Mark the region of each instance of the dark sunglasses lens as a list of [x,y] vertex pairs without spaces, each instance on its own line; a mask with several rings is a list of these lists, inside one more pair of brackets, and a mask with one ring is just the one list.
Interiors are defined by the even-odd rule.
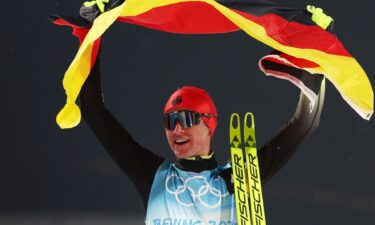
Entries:
[[178,112],[172,112],[165,115],[164,116],[164,127],[170,130],[174,130],[176,125],[177,120],[184,129],[188,128],[199,123],[199,114],[195,112],[187,111],[182,111]]
[[170,130],[174,130],[175,126],[175,119],[176,119],[175,115],[174,115],[171,113],[170,113],[166,115],[165,114],[163,119],[164,123],[164,127]]

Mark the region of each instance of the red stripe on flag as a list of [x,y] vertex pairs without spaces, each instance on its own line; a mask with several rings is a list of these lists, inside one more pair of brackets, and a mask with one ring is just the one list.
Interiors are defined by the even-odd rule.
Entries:
[[[124,22],[135,24],[153,29],[174,33],[189,34],[201,34],[224,33],[240,30],[237,26],[229,20],[212,6],[203,2],[181,2],[173,4],[154,8],[146,12],[136,16],[120,17],[116,20]],[[268,36],[283,45],[297,48],[310,49],[314,49],[331,54],[346,56],[351,57],[340,42],[335,36],[315,25],[306,25],[295,22],[290,22],[275,14],[267,14],[259,17],[240,11],[232,9],[233,11],[258,24],[265,28]]]
[[140,15],[128,17],[119,17],[117,21],[125,22],[135,24],[149,28],[173,33],[188,34],[204,34],[225,33],[239,30],[239,28],[211,5],[201,2],[182,2],[178,3],[154,8]]
[[324,30],[316,25],[307,25],[291,21],[288,21],[281,17],[275,14],[267,14],[259,17],[239,11],[233,10],[241,15],[265,28],[268,36],[282,44],[288,46],[304,49],[314,49],[322,51],[331,54],[340,55],[345,56],[352,57],[349,52],[347,52],[342,43],[338,40],[336,36]]
[[81,45],[86,36],[89,31],[89,28],[83,28],[71,23],[66,20],[60,18],[58,19],[54,19],[52,22],[57,25],[68,26],[69,26],[73,29],[72,34],[78,38]]
[[[290,66],[291,66],[292,63],[294,67],[295,66],[299,68],[314,68],[319,67],[319,65],[311,61],[300,58],[297,58],[283,53],[278,56],[282,58],[280,59],[273,57],[265,57],[262,59]],[[282,59],[286,59],[289,62],[286,62]]]

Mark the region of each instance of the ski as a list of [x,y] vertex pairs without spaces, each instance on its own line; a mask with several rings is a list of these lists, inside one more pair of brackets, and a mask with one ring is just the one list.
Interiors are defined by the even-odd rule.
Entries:
[[240,120],[240,116],[236,113],[232,113],[230,121],[230,143],[232,166],[233,179],[234,187],[235,197],[237,220],[238,224],[243,225],[251,225],[250,210],[248,191],[246,179],[245,161],[242,146],[242,138]]
[[240,118],[239,114],[233,113],[230,120],[230,143],[232,166],[233,180],[234,186],[237,220],[239,225],[266,225],[264,207],[264,203],[262,193],[261,183],[257,153],[255,134],[255,126],[253,113],[246,113],[243,125],[243,133],[245,142],[244,145],[244,151],[242,144],[242,136]]
[[245,148],[247,172],[248,184],[250,196],[250,204],[252,224],[255,225],[266,225],[264,205],[261,182],[260,171],[257,154],[254,117],[252,113],[248,112],[245,116],[244,123],[244,137],[245,143],[244,148]]

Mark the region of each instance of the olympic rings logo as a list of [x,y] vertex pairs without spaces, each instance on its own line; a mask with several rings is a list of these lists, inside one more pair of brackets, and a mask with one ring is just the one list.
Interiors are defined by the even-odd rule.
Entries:
[[[230,194],[227,192],[223,193],[208,183],[206,177],[202,176],[196,176],[190,177],[184,181],[179,175],[173,174],[168,176],[166,180],[165,185],[167,192],[175,196],[176,201],[183,206],[189,207],[193,206],[196,201],[198,200],[200,204],[208,208],[215,208],[221,205],[222,198]],[[194,188],[194,183],[198,183],[199,187]],[[222,178],[214,179],[213,182],[218,181]],[[201,184],[203,181],[203,185]],[[185,198],[182,197],[185,196]]]

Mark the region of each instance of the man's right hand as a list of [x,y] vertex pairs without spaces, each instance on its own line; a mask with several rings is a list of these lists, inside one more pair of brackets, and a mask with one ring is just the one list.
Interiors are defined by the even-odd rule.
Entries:
[[83,3],[83,6],[88,7],[93,7],[95,5],[97,6],[101,13],[103,13],[105,9],[105,4],[110,2],[108,1],[110,0],[94,0],[92,1],[87,1]]
[[90,0],[92,1],[88,1],[84,2],[80,9],[79,13],[81,17],[87,21],[88,23],[92,24],[96,17],[97,17],[101,14],[114,8],[118,6],[124,2],[124,0]]

